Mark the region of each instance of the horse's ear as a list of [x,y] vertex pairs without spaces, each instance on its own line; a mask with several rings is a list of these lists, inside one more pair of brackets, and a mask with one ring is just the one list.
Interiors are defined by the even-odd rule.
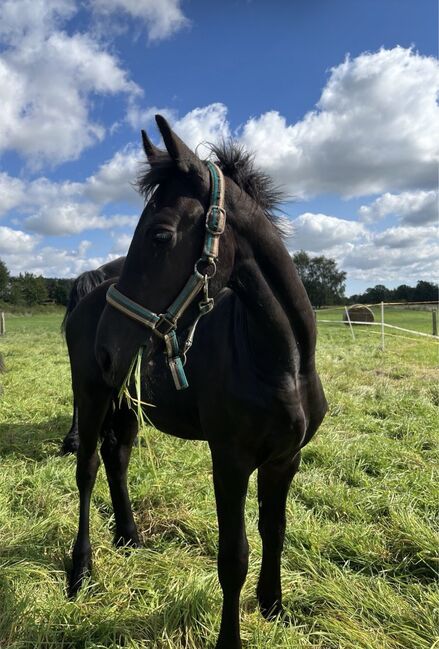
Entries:
[[142,129],[141,132],[143,147],[145,153],[147,157],[150,164],[153,164],[161,156],[163,156],[163,152],[151,142],[145,130]]
[[173,132],[165,118],[160,115],[156,115],[155,118],[167,150],[170,156],[175,162],[180,170],[185,173],[194,172],[199,176],[204,179],[208,178],[208,173],[206,167],[194,152]]

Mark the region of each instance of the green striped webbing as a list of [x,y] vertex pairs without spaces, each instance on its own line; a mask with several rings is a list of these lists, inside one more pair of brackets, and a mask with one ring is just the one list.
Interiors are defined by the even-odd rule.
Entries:
[[[215,275],[219,248],[219,239],[225,228],[226,214],[224,207],[224,177],[218,166],[208,160],[207,165],[209,171],[211,183],[210,205],[206,216],[205,237],[202,255],[195,264],[194,271],[177,297],[168,308],[164,314],[157,314],[137,303],[120,292],[114,284],[109,287],[106,297],[108,303],[129,317],[139,322],[149,328],[164,340],[167,360],[176,389],[181,390],[188,387],[188,381],[184,370],[185,354],[192,343],[195,328],[200,318],[213,308],[213,300],[208,295],[208,288],[209,280]],[[199,302],[199,313],[191,328],[183,349],[180,349],[176,331],[179,319],[203,288],[205,298]],[[200,270],[204,265],[204,272]]]

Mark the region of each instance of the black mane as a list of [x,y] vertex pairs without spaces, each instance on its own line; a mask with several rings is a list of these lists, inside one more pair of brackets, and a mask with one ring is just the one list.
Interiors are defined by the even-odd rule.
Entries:
[[[243,146],[231,140],[209,145],[214,159],[225,175],[235,182],[241,190],[245,191],[262,209],[267,217],[277,228],[282,236],[284,234],[282,221],[279,217],[279,206],[285,198],[284,194],[275,184],[271,177],[256,167],[254,161],[254,156],[245,150]],[[150,198],[159,184],[164,181],[175,168],[175,164],[167,154],[163,153],[162,159],[155,162],[153,167],[147,166],[146,170],[142,171],[137,180],[136,188],[146,201]]]

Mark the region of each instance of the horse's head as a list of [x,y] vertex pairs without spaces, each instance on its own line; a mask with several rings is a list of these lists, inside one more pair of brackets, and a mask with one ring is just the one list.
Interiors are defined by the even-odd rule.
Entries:
[[[194,273],[194,266],[202,255],[206,232],[206,218],[211,198],[211,177],[207,166],[181,140],[171,129],[164,118],[157,116],[156,120],[164,141],[167,151],[162,151],[152,144],[146,134],[142,131],[143,144],[150,168],[139,181],[139,188],[148,200],[135,231],[117,287],[116,293],[155,314],[164,314],[185,287],[188,280]],[[96,339],[96,355],[106,381],[114,387],[119,387],[127,373],[131,360],[142,345],[164,345],[152,329],[122,312],[110,303],[106,306],[101,318]],[[234,253],[234,237],[228,227],[221,236],[215,276],[209,281],[209,294],[214,297],[228,282],[233,265]],[[198,304],[201,298],[197,296],[178,320],[178,331],[182,330],[194,321],[199,312]],[[211,269],[201,264],[197,267],[203,273],[211,274]]]

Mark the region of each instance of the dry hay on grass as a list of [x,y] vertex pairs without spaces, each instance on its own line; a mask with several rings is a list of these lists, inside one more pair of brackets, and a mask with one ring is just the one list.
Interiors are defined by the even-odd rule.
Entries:
[[[364,305],[358,304],[350,307],[343,314],[343,321],[348,324],[350,319],[351,323],[360,324],[364,322],[374,322],[375,320],[373,312],[370,308]],[[348,320],[348,313],[350,318]]]

